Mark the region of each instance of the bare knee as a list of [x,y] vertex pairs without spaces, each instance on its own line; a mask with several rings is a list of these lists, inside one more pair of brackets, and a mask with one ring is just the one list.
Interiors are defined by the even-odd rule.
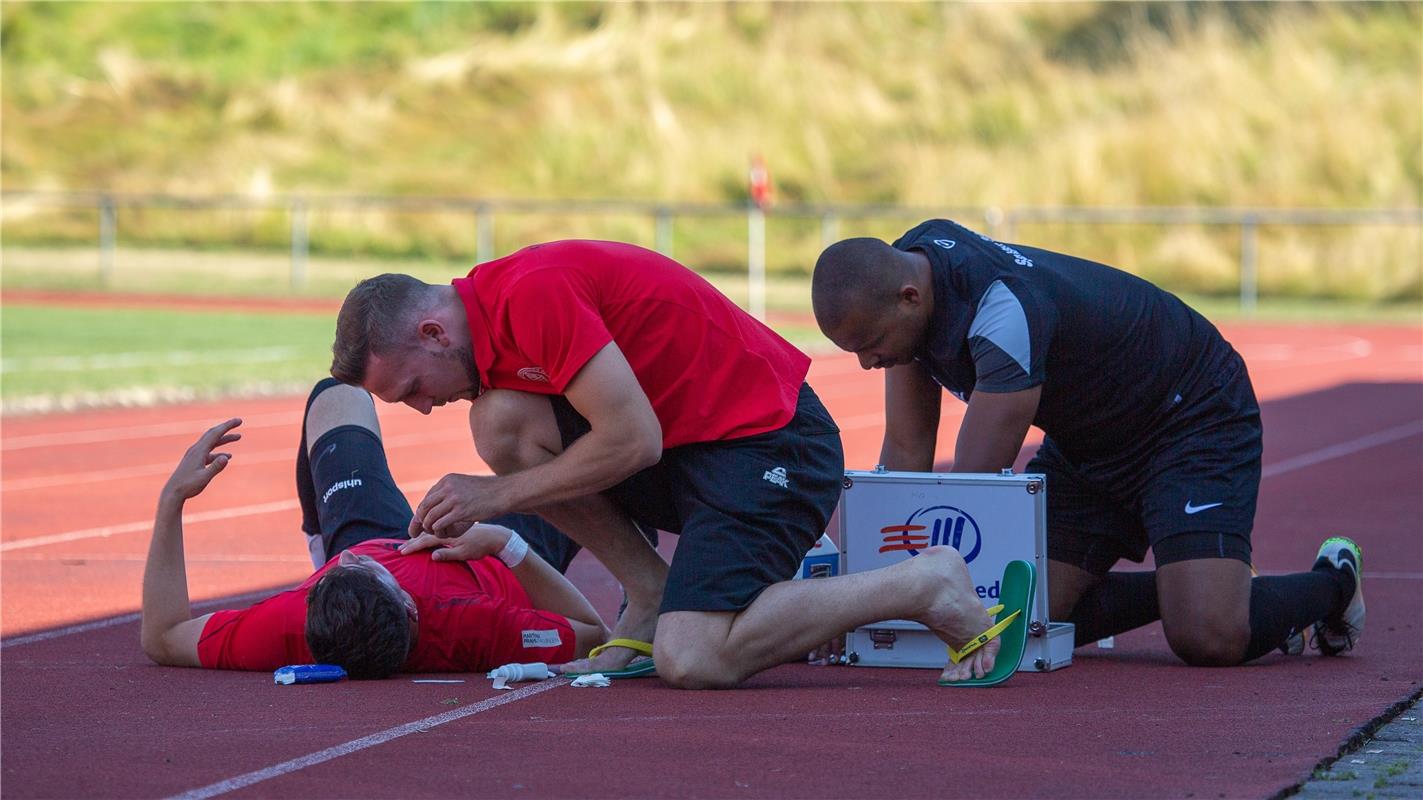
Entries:
[[740,682],[740,678],[717,659],[684,649],[679,651],[657,646],[654,650],[658,676],[671,687],[682,689],[721,689],[732,688]]
[[1186,663],[1195,666],[1232,666],[1241,663],[1249,645],[1250,633],[1248,618],[1234,619],[1236,615],[1216,614],[1205,614],[1199,617],[1184,621],[1163,619],[1163,625],[1167,640],[1173,652]]
[[1185,662],[1197,666],[1228,666],[1241,663],[1249,646],[1250,636],[1249,608],[1250,602],[1250,574],[1248,565],[1233,559],[1196,559],[1169,563],[1158,567],[1156,577],[1163,630],[1174,653]]
[[304,445],[308,450],[326,433],[336,428],[348,425],[357,425],[368,429],[380,437],[379,422],[371,395],[361,387],[337,383],[324,389],[312,400],[305,417],[306,439]]
[[470,426],[477,453],[496,474],[506,474],[517,472],[547,461],[561,451],[561,442],[548,400],[544,397],[521,392],[493,390],[485,393],[470,408]]

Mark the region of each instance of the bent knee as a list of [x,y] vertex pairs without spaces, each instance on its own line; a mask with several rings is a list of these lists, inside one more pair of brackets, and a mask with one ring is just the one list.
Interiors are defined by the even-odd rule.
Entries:
[[1195,666],[1232,666],[1242,663],[1250,641],[1250,630],[1248,621],[1239,622],[1220,620],[1193,620],[1187,624],[1164,624],[1167,640],[1173,652],[1186,663]]
[[684,658],[658,654],[656,658],[658,676],[669,685],[675,688],[696,690],[732,688],[740,682],[738,677],[711,659]]
[[477,454],[498,474],[517,472],[547,461],[561,450],[561,442],[548,400],[544,397],[516,391],[490,390],[471,405],[470,426]]

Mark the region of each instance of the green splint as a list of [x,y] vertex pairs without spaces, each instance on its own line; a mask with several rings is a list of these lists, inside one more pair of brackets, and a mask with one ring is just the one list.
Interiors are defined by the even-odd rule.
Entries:
[[590,660],[609,647],[623,647],[633,650],[642,656],[641,660],[636,659],[627,666],[618,670],[607,670],[587,672],[564,672],[563,675],[571,678],[589,674],[600,674],[610,679],[625,679],[652,676],[656,674],[656,667],[652,657],[652,647],[650,643],[629,639],[617,638],[592,649],[588,656]]
[[1036,574],[1033,564],[1022,560],[1013,560],[1006,566],[1000,585],[1000,601],[994,626],[957,653],[951,650],[950,654],[956,662],[995,636],[1001,641],[994,668],[982,678],[971,678],[959,681],[939,681],[939,686],[960,687],[984,687],[997,685],[1009,679],[1017,671],[1025,652],[1030,608],[1036,585]]

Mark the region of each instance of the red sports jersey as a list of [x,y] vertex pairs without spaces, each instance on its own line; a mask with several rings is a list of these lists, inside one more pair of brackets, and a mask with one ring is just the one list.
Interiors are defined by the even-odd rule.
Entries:
[[[406,557],[398,552],[401,540],[375,539],[350,547],[352,553],[370,556],[385,566],[416,602],[418,617],[418,640],[402,671],[417,672],[485,671],[507,663],[522,662],[566,663],[575,656],[575,634],[564,616],[534,609],[522,586],[503,563],[492,556],[468,562],[435,562],[427,550]],[[304,637],[307,591],[338,560],[334,558],[295,589],[277,594],[244,610],[216,611],[205,625],[198,644],[199,662],[207,669],[265,670],[313,661]]]
[[658,253],[623,243],[571,240],[531,246],[506,257],[477,266],[467,277],[451,281],[464,303],[470,327],[473,355],[484,387],[560,395],[586,362],[610,341],[616,343],[628,361],[661,424],[664,449],[690,443],[734,439],[778,429],[793,418],[800,387],[809,369],[809,358],[730,301],[699,275]]

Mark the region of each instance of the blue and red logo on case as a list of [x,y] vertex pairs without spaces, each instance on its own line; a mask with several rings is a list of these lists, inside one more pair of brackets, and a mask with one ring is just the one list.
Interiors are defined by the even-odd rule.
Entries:
[[958,550],[966,562],[974,561],[982,549],[982,533],[976,521],[962,509],[950,506],[933,506],[919,509],[911,513],[904,524],[888,526],[881,529],[883,540],[879,553],[905,551],[911,556],[918,555],[919,549],[941,545],[950,546]]

